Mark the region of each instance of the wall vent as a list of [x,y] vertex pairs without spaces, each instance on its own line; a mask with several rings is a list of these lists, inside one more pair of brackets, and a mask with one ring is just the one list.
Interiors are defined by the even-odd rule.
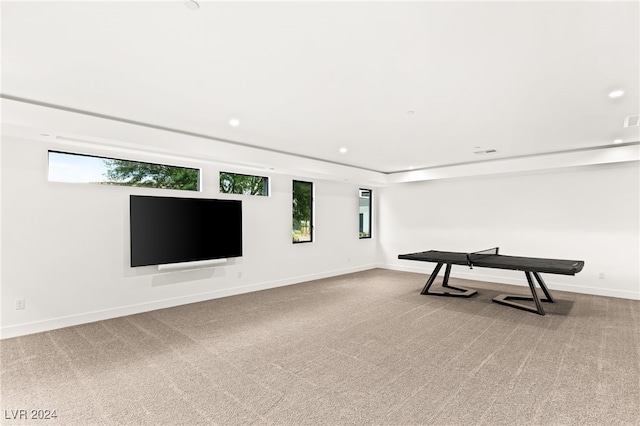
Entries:
[[640,113],[639,115],[627,116],[624,120],[624,126],[625,128],[630,127],[640,126]]

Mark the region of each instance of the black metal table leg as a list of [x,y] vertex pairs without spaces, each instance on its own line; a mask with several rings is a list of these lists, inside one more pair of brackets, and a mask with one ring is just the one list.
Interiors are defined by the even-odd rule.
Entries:
[[[525,296],[502,294],[494,298],[493,301],[500,304],[535,313],[541,315],[545,315],[545,312],[541,302],[555,303],[549,292],[543,280],[537,272],[533,272],[533,275],[544,293],[546,298],[541,300],[538,296],[535,288],[535,284],[531,276],[532,272],[528,271],[524,271],[532,294],[531,296]],[[535,308],[531,306],[511,301],[512,300],[523,300],[534,301],[535,305]]]
[[477,293],[477,291],[457,286],[455,287],[448,284],[451,268],[451,264],[447,263],[446,265],[445,274],[442,285],[446,289],[454,290],[457,292],[430,290],[430,289],[436,278],[438,273],[444,263],[438,263],[422,291],[421,294],[426,295],[433,295],[455,297],[470,297]]
[[544,281],[538,272],[533,272],[533,274],[542,290],[544,292],[546,299],[545,301],[552,303],[554,303],[555,302],[550,293]]
[[428,280],[421,293],[422,294],[429,294],[429,289],[435,280],[443,264],[444,263],[438,263],[434,269]]

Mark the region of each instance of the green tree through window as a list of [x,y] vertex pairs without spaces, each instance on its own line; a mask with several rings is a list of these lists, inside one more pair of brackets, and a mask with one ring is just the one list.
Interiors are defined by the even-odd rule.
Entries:
[[186,190],[197,191],[199,188],[199,170],[181,167],[114,159],[105,159],[104,162],[107,168],[105,175],[107,178],[106,184],[157,188]]
[[219,184],[220,192],[236,194],[251,195],[268,196],[268,178],[266,177],[240,174],[225,172],[220,172],[220,180]]
[[312,210],[313,197],[312,182],[293,181],[293,201],[292,205],[293,217],[293,230],[292,237],[294,243],[303,242],[312,242],[313,217]]
[[57,151],[49,151],[49,181],[61,182],[89,183],[109,185],[143,187],[197,191],[199,190],[200,174],[199,169],[118,159]]

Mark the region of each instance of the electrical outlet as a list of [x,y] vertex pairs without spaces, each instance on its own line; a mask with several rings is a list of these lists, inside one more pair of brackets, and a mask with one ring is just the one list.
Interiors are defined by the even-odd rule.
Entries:
[[15,303],[16,310],[21,310],[25,309],[25,299],[17,299]]
[[599,277],[597,278],[601,279],[605,279],[605,274],[606,273],[603,272],[599,273]]
[[237,274],[238,279],[239,278],[242,278],[242,271],[239,271]]

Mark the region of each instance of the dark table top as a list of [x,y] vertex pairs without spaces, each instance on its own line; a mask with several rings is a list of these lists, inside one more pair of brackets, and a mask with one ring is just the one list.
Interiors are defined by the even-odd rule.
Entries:
[[500,254],[491,255],[482,255],[476,256],[472,253],[452,252],[430,250],[422,252],[398,255],[399,259],[463,265],[501,269],[515,270],[568,275],[575,275],[583,269],[584,265],[583,261],[574,260],[539,258],[499,255]]

